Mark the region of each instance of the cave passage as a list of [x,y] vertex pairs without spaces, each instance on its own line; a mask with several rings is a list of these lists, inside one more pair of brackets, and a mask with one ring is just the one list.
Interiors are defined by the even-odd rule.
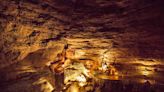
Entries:
[[0,92],[163,92],[164,88],[164,20],[164,0],[0,0]]
[[[139,64],[139,60],[132,63],[138,63],[138,65],[134,67],[130,67],[132,68],[130,69],[136,69],[136,71],[129,71],[124,73],[124,71],[120,68],[125,68],[123,69],[130,68],[126,65],[125,67],[122,65],[116,62],[115,59],[110,59],[111,55],[110,50],[104,50],[103,48],[102,52],[97,53],[96,59],[93,59],[92,55],[87,54],[91,51],[89,50],[80,50],[80,51],[76,49],[65,49],[62,53],[58,54],[56,58],[57,61],[52,62],[50,66],[51,70],[53,73],[55,77],[55,87],[57,87],[53,90],[56,92],[64,91],[65,92],[95,92],[93,91],[100,92],[109,92],[109,90],[113,92],[125,92],[130,90],[141,91],[147,90],[151,92],[152,91],[156,89],[151,87],[153,86],[151,85],[156,85],[155,81],[150,78],[155,75],[154,71],[150,70],[154,67],[150,67],[153,63],[148,62],[143,63],[146,65]],[[115,91],[115,86],[119,86],[120,87],[116,90]],[[143,87],[147,85],[147,88]],[[135,86],[134,88],[131,86]]]
[[[50,66],[49,66],[55,77],[55,81],[56,87],[55,91],[60,92],[58,91],[75,92],[86,92],[95,90],[99,90],[99,92],[101,87],[104,83],[104,79],[107,80],[119,81],[122,76],[123,75],[119,74],[115,67],[114,68],[111,62],[113,61],[110,61],[110,62],[105,58],[109,58],[106,56],[99,55],[102,56],[100,60],[102,61],[93,61],[95,60],[85,58],[81,59],[81,55],[85,55],[85,52],[79,52],[75,53],[76,51],[72,49],[68,49],[59,54],[58,54],[56,58],[57,58],[56,61],[52,62]],[[97,87],[99,88],[94,89],[94,85],[102,85]],[[77,91],[74,91],[75,90]]]

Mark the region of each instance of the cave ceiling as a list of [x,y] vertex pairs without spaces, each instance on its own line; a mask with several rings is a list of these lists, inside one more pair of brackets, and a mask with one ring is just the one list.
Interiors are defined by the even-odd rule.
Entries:
[[[108,56],[108,60],[117,64],[116,68],[122,73],[131,75],[138,74],[137,69],[141,66],[141,71],[149,66],[148,68],[150,71],[157,72],[149,77],[150,80],[155,80],[161,83],[164,83],[162,76],[164,72],[164,56],[164,39],[164,11],[163,0],[0,0],[0,69],[3,74],[9,77],[2,77],[2,82],[5,80],[16,80],[11,76],[17,76],[22,69],[28,72],[34,72],[44,70],[44,66],[49,65],[53,61],[54,61],[58,54],[63,52],[64,48],[68,48],[64,51],[68,52],[67,58],[72,59],[88,60],[95,61],[99,61],[104,53]],[[11,75],[6,75],[5,71],[11,71],[13,70],[19,73],[16,74],[11,72]],[[75,51],[75,55],[70,55],[71,51]],[[26,66],[27,64],[29,67],[24,68],[21,66]],[[19,84],[23,83],[22,79]],[[144,77],[147,73],[143,73]],[[11,92],[10,90],[3,92]],[[13,67],[10,70],[9,67]],[[12,86],[9,88],[13,89]],[[29,85],[31,82],[29,80]],[[36,82],[35,84],[40,84]],[[29,88],[32,87],[28,85]]]

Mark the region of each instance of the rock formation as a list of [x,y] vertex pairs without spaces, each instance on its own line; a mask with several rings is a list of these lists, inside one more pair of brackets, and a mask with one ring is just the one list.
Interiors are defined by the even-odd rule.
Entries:
[[[109,73],[118,75],[120,78],[112,77],[95,76],[106,80],[103,84],[102,88],[92,90],[92,92],[105,92],[109,90],[113,92],[120,92],[115,86],[120,86],[120,90],[124,90],[126,92],[152,92],[152,90],[156,92],[161,92],[164,83],[163,79],[164,69],[164,51],[163,53],[164,47],[164,12],[163,14],[164,6],[164,0],[0,0],[0,92],[51,92],[58,88],[63,77],[64,67],[62,66],[69,65],[73,62],[68,60],[75,60],[84,64],[90,71],[92,76],[93,74],[98,68],[103,63],[109,65],[110,69]],[[131,80],[134,85],[138,85],[138,83],[148,83],[141,86],[137,86],[133,89],[128,89],[129,85],[131,86]],[[142,90],[142,88],[150,84],[155,86]],[[95,84],[91,86],[95,88],[97,87],[94,85],[99,85],[97,78]],[[107,85],[113,85],[108,90]],[[117,78],[121,82],[115,82]],[[125,89],[121,89],[125,85]]]

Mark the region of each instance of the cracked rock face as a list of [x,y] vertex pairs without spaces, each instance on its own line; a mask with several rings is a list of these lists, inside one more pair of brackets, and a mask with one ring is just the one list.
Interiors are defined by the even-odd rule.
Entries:
[[[163,7],[164,1],[162,0],[0,0],[0,89],[3,92],[52,92],[58,85],[56,80],[57,78],[52,74],[57,72],[55,71],[63,72],[63,65],[69,65],[71,62],[64,62],[67,60],[74,60],[82,62],[85,66],[92,66],[91,71],[93,71],[104,61],[116,69],[119,75],[119,80],[124,81],[134,81],[138,83],[144,83],[148,80],[150,84],[154,84],[156,89],[160,91],[164,83],[163,79],[164,69],[164,51],[163,53],[164,47],[164,18]],[[112,90],[116,88],[112,86],[110,90],[103,86],[103,90],[98,90],[104,92],[105,92],[105,89],[115,92],[120,92],[117,90]],[[117,85],[112,82],[105,82],[105,85]],[[127,92],[133,92],[129,90],[123,91]],[[54,67],[50,67],[52,63]],[[94,90],[93,92],[98,92]]]

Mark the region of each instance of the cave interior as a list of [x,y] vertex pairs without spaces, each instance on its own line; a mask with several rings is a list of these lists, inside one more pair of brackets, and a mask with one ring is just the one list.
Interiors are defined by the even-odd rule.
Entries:
[[164,0],[0,0],[0,92],[163,92],[164,88],[164,12]]

